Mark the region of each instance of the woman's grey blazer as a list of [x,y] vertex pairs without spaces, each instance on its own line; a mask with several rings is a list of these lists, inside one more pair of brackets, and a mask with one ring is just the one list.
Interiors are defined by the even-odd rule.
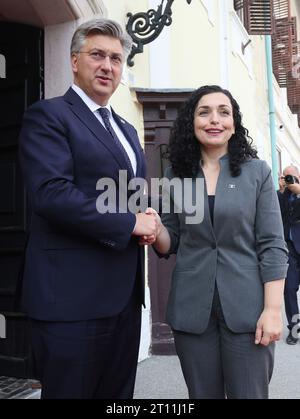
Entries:
[[[264,282],[286,278],[288,256],[284,239],[282,221],[276,192],[274,188],[270,169],[266,162],[258,159],[251,159],[241,165],[242,173],[237,177],[232,177],[229,170],[229,159],[227,154],[220,159],[221,169],[216,187],[213,226],[210,217],[206,188],[204,186],[204,220],[197,224],[185,224],[186,214],[171,211],[162,215],[162,222],[168,230],[171,238],[170,254],[177,253],[176,263],[172,278],[172,283],[167,306],[167,322],[176,330],[200,334],[206,329],[209,320],[216,282],[224,315],[227,325],[233,332],[246,333],[255,331],[257,321],[264,307]],[[173,180],[174,174],[170,167],[164,176]],[[174,192],[171,188],[170,197],[174,202]],[[201,168],[197,177],[204,177]]]

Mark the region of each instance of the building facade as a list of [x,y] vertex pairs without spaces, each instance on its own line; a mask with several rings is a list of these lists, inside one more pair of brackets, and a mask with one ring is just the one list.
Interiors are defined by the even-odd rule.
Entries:
[[[0,339],[0,375],[30,376],[30,352],[26,329],[26,319],[15,307],[19,269],[28,228],[28,206],[17,162],[18,134],[23,111],[35,100],[64,94],[72,82],[69,48],[72,35],[78,24],[95,17],[107,17],[116,20],[143,40],[143,51],[133,56],[133,66],[126,66],[121,85],[112,99],[112,106],[136,127],[145,150],[149,169],[148,176],[161,176],[168,162],[164,159],[164,151],[168,143],[168,136],[179,107],[193,89],[205,84],[218,84],[230,90],[240,105],[245,125],[249,130],[261,158],[267,160],[274,170],[274,151],[277,158],[276,172],[291,163],[300,167],[300,76],[300,3],[296,0],[268,0],[262,1],[234,0],[23,0],[0,0],[0,126],[0,179],[3,195],[0,205],[0,312],[7,320],[6,339]],[[140,360],[152,353],[165,354],[174,352],[171,331],[165,323],[164,315],[173,260],[160,261],[149,248],[147,252],[148,262],[146,272],[147,307],[144,311]],[[152,25],[151,16],[161,14],[161,19],[168,10],[172,13],[163,25]],[[266,51],[266,39],[269,35],[272,39],[272,57],[271,64]],[[270,65],[274,68],[271,83],[267,73]],[[274,111],[269,97],[270,85],[273,91]],[[145,32],[138,35],[137,21]],[[262,9],[252,8],[253,3],[263,5]],[[147,43],[150,35],[155,39]],[[130,18],[134,24],[128,27]]]

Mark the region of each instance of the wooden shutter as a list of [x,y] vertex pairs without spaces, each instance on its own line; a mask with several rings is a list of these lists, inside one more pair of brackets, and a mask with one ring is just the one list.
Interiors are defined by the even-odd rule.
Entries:
[[293,77],[292,73],[291,71],[288,75],[287,80],[287,90],[288,104],[292,112],[293,113],[298,115],[298,123],[300,127],[300,80]]
[[287,92],[288,104],[292,112],[298,114],[298,121],[300,124],[300,43],[297,39],[297,22],[296,17],[291,17],[291,25],[292,47],[292,62],[291,71],[288,72],[287,79]]
[[245,27],[249,34],[256,35],[260,34],[265,35],[272,34],[274,31],[274,21],[273,4],[273,0],[234,0],[234,7],[238,14],[243,13],[243,22]]
[[237,12],[238,11],[244,8],[244,0],[234,0],[234,8]]
[[273,2],[274,16],[276,20],[281,19],[291,18],[291,13],[290,0],[273,0]]
[[273,7],[273,0],[249,0],[245,2],[244,12],[245,18],[245,26],[249,34],[258,34],[269,35],[274,32]]
[[296,21],[291,18],[290,0],[274,0],[274,6],[275,28],[274,34],[272,36],[273,71],[280,87],[287,87],[287,82],[288,74],[292,69],[293,42],[295,44],[296,36],[294,25]]
[[273,68],[274,74],[281,88],[287,86],[287,76],[288,72],[292,70],[292,31],[291,20],[288,18],[281,18],[276,20],[275,21],[275,32],[272,38],[273,62]]

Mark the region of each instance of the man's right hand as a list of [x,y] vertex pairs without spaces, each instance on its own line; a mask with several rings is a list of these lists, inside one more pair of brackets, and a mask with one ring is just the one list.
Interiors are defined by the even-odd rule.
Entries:
[[161,232],[163,227],[160,216],[159,215],[153,208],[150,207],[146,209],[145,214],[147,214],[151,216],[155,216],[157,224],[157,226],[156,233],[153,235],[144,235],[140,237],[139,244],[142,245],[150,245],[154,243]]
[[141,236],[152,236],[152,235],[156,236],[158,228],[158,222],[156,217],[155,214],[138,213],[137,215],[136,213],[136,224],[134,229],[132,233],[132,235]]
[[278,179],[279,186],[279,190],[282,194],[284,191],[286,186],[283,174],[281,174]]

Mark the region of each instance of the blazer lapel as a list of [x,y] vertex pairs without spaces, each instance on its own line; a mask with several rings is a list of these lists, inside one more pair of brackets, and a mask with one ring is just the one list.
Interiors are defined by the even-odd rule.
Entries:
[[207,190],[205,178],[201,165],[199,169],[198,176],[196,177],[203,178],[204,180],[204,218],[203,223],[207,223],[207,227],[209,230],[210,233],[214,238],[215,236],[213,224],[211,220],[209,207]]
[[227,154],[220,158],[220,171],[217,182],[216,189],[215,197],[214,214],[214,228],[217,236],[221,232],[224,227],[224,214],[227,210],[228,206],[230,207],[232,200],[235,199],[236,182],[231,176],[228,163],[229,158],[228,154]]
[[[77,116],[81,121],[95,136],[98,141],[99,141],[110,151],[114,158],[122,169],[127,168],[128,165],[123,155],[107,130],[101,124],[82,100],[71,87],[64,96],[65,100],[71,105],[71,109]],[[132,172],[128,170],[128,179],[131,177],[130,172]]]
[[[204,180],[204,213],[207,218],[207,222],[212,234],[216,241],[218,234],[222,229],[224,209],[226,205],[226,199],[228,199],[228,188],[232,186],[234,189],[235,185],[231,180],[228,164],[228,158],[229,160],[228,154],[220,158],[220,171],[217,182],[215,196],[214,206],[213,223],[212,223],[210,215],[207,190],[206,186],[206,182]],[[198,176],[205,178],[201,166],[200,167]]]

